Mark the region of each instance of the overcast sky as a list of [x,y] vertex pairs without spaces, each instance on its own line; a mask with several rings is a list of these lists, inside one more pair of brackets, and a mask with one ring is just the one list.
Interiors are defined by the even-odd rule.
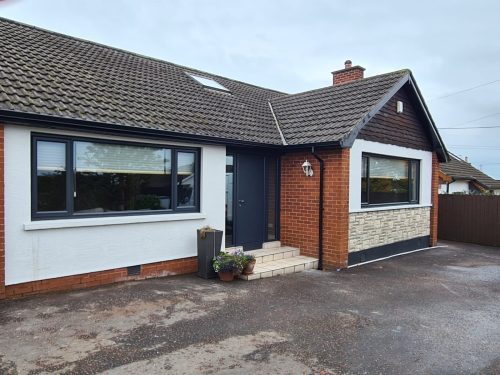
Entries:
[[[0,16],[147,55],[258,85],[291,93],[327,86],[331,83],[331,71],[342,68],[346,58],[366,68],[365,76],[369,76],[403,68],[412,69],[438,127],[463,127],[500,126],[500,1],[394,1],[278,0],[227,1],[151,0],[136,1],[128,0],[0,0]],[[449,150],[461,156],[468,156],[474,165],[500,180],[500,128],[480,129],[442,130],[441,134]],[[457,95],[448,95],[493,81],[498,81]]]

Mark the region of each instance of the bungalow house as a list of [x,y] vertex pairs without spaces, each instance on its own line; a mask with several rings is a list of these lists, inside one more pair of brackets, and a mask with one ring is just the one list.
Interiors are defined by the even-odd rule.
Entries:
[[454,154],[449,153],[450,157],[449,161],[445,163],[440,163],[440,177],[439,194],[489,194],[500,195],[500,181],[496,180],[474,167],[467,159],[463,160]]
[[333,72],[333,85],[315,90],[291,95],[0,18],[0,199],[0,298],[99,285],[118,281],[196,271],[196,229],[207,225],[225,230],[225,246],[243,246],[244,250],[257,249],[269,242],[299,248],[302,254],[319,260],[318,268],[339,269],[384,256],[424,248],[436,243],[439,162],[447,161],[448,155],[410,70],[405,70],[364,78],[364,69],[347,61],[344,68]]

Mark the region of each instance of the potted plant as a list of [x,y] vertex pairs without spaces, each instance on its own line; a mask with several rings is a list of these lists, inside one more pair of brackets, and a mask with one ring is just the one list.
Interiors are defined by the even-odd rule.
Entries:
[[244,259],[245,266],[242,272],[244,275],[248,275],[253,274],[253,270],[256,263],[256,261],[255,256],[254,256],[250,254],[246,255],[243,255]]
[[229,281],[233,280],[235,275],[241,274],[244,269],[248,263],[247,258],[242,250],[236,249],[238,250],[226,251],[221,251],[220,254],[213,258],[213,267],[215,271],[219,274],[219,278],[224,281]]
[[225,281],[230,281],[234,280],[235,271],[237,268],[235,257],[234,255],[226,252],[220,252],[217,256],[213,258],[213,266],[214,270],[218,273],[220,280]]

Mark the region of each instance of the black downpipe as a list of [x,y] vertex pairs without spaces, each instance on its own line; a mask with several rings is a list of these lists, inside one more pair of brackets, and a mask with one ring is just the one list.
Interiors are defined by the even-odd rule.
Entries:
[[312,147],[311,154],[318,160],[320,167],[320,179],[319,184],[320,182],[319,201],[319,235],[318,242],[319,240],[318,255],[318,270],[323,270],[323,219],[324,203],[323,205],[324,197],[323,199],[324,193],[324,160],[317,155],[314,150],[314,147]]

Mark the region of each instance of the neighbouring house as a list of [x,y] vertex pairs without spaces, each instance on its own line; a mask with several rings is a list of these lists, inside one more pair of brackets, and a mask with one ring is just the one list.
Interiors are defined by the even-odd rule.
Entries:
[[464,160],[449,152],[450,157],[449,161],[444,163],[440,163],[440,179],[439,194],[489,194],[500,195],[500,181],[494,179],[476,168],[466,159]]
[[245,250],[260,248],[266,242],[280,240],[282,244],[300,248],[303,254],[321,259],[319,267],[335,269],[394,254],[427,247],[436,243],[439,164],[449,157],[410,70],[402,70],[365,78],[363,68],[346,61],[345,68],[333,72],[333,85],[315,90],[291,95],[0,18],[0,134],[2,165],[0,172],[0,297],[12,297],[49,291],[80,288],[126,280],[196,271],[196,229],[204,226],[225,229],[225,246],[243,246]]

